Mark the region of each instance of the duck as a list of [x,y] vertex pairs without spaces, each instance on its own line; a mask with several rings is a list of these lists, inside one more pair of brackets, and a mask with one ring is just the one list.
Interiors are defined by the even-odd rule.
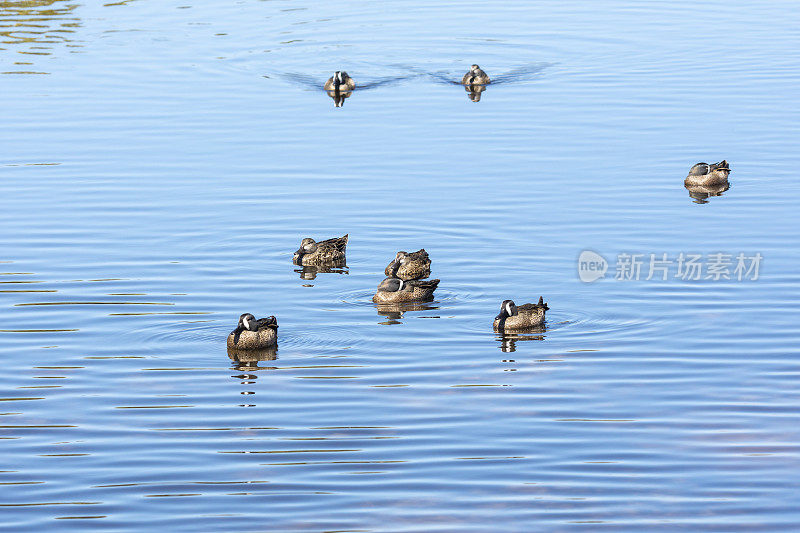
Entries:
[[439,279],[427,280],[412,280],[406,281],[398,278],[388,277],[380,283],[375,294],[372,299],[374,303],[394,303],[417,302],[424,302],[433,300],[433,294],[440,281]]
[[352,91],[356,85],[354,80],[344,71],[336,71],[326,82],[324,85],[324,90],[342,92]]
[[549,308],[541,296],[537,304],[525,304],[520,306],[516,306],[513,300],[504,300],[501,305],[500,313],[494,319],[493,327],[496,332],[518,331],[543,325],[545,320],[545,313]]
[[491,81],[489,77],[477,64],[473,64],[468,72],[463,76],[462,80],[462,84],[467,86],[478,85],[485,85],[491,83]]
[[391,278],[398,278],[405,281],[420,279],[430,276],[431,261],[425,249],[421,249],[417,251],[409,253],[404,251],[397,252],[395,259],[391,261],[385,269],[385,275]]
[[725,159],[719,162],[710,164],[704,162],[698,163],[692,166],[684,182],[685,186],[705,186],[722,184],[727,182],[730,171],[729,165]]
[[346,246],[349,238],[349,234],[345,234],[344,236],[325,240],[318,242],[311,238],[306,238],[302,239],[300,248],[293,254],[293,263],[299,266],[330,265],[343,264],[346,259]]
[[261,350],[267,348],[273,347],[277,345],[277,330],[278,326],[276,318],[274,316],[258,319],[251,313],[243,313],[240,317],[236,328],[229,335],[227,339],[227,346],[229,349],[244,350]]

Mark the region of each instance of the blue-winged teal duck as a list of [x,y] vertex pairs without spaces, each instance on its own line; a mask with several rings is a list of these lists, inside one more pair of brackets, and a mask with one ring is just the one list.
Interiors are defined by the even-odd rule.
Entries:
[[398,278],[405,281],[425,278],[430,276],[431,270],[430,271],[431,261],[427,252],[423,249],[410,253],[403,251],[397,252],[395,259],[385,268],[385,275],[389,277]]
[[346,258],[346,247],[349,237],[349,233],[341,237],[333,238],[318,242],[311,238],[304,238],[301,242],[300,248],[294,253],[293,260],[294,264],[301,266],[328,265],[334,265],[343,264]]
[[463,76],[462,80],[462,84],[467,86],[476,85],[485,85],[490,83],[491,81],[488,75],[477,65],[473,64],[468,72]]
[[356,85],[354,80],[344,71],[337,71],[325,82],[324,89],[327,91],[336,91],[343,92],[352,91]]
[[378,303],[393,303],[416,302],[423,302],[433,300],[433,294],[440,281],[439,279],[429,280],[425,281],[421,280],[414,280],[406,281],[396,278],[389,277],[383,280],[379,285],[376,293],[373,297],[373,302]]
[[722,184],[727,182],[730,169],[726,160],[722,160],[721,162],[709,164],[703,162],[694,165],[690,170],[688,175],[685,180],[685,185],[690,186],[705,186]]
[[277,330],[278,326],[276,318],[273,315],[266,318],[256,319],[251,313],[245,313],[240,316],[237,327],[230,333],[227,339],[227,346],[229,349],[244,350],[259,350],[276,346],[277,344]]
[[493,327],[496,332],[518,331],[540,326],[544,323],[545,317],[545,313],[549,308],[541,296],[537,304],[525,304],[517,307],[512,300],[505,300],[501,305],[501,310],[494,320]]

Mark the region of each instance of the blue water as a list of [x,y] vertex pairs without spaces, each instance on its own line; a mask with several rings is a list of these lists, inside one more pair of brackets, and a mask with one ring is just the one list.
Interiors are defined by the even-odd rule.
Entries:
[[[3,528],[12,531],[70,530],[275,531],[788,531],[800,528],[800,400],[797,147],[800,143],[800,13],[793,2],[504,3],[296,2],[127,1],[99,4],[45,0],[0,2],[0,243],[0,500]],[[669,280],[614,280],[620,253],[659,257],[716,253],[762,255],[758,279],[686,281],[670,273]],[[377,310],[370,298],[395,252],[426,248],[440,283],[434,302],[400,313]],[[277,359],[238,363],[227,358],[225,338],[242,312],[279,318]],[[326,238],[350,233],[346,268],[309,277],[290,261],[302,237]],[[549,304],[545,331],[506,339],[491,332],[502,299],[534,303],[541,294]],[[731,164],[730,189],[709,195],[686,190],[682,182],[691,164],[725,159]],[[345,69],[360,85],[339,109],[320,87],[333,71]],[[610,262],[606,277],[591,284],[579,281],[576,261],[583,250],[594,250]],[[473,62],[495,79],[474,103],[456,82]]]

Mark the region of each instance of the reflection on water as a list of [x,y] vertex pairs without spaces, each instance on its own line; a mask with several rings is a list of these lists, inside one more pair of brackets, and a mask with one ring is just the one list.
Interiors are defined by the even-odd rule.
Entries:
[[543,341],[545,338],[546,326],[541,326],[539,327],[531,328],[524,333],[501,333],[495,335],[496,340],[500,341],[499,349],[503,352],[514,352],[518,349],[516,345],[518,342],[535,341]]
[[[259,367],[259,362],[277,360],[278,347],[276,347],[259,350],[239,350],[232,348],[227,348],[227,355],[235,364],[235,369],[240,370],[275,369],[275,367]],[[255,380],[256,376],[254,375],[247,378]],[[233,376],[239,378],[243,376]]]
[[476,102],[480,102],[482,93],[486,90],[487,86],[483,85],[466,85],[465,88],[468,97],[471,101]]
[[13,63],[21,67],[16,70],[3,72],[3,74],[46,74],[46,72],[38,72],[22,66],[33,65],[37,56],[48,56],[53,54],[53,45],[73,42],[71,36],[82,23],[75,13],[78,4],[65,0],[27,0],[23,1],[0,1],[0,50],[12,50],[26,58]]
[[337,90],[332,91],[327,91],[328,96],[334,100],[334,107],[343,107],[345,99],[349,98],[352,95],[353,91],[347,91],[341,92]]
[[700,204],[704,204],[708,203],[710,197],[722,196],[724,192],[728,191],[730,187],[729,181],[721,184],[707,186],[695,185],[697,186],[684,185],[694,203]]
[[[382,303],[374,304],[378,315],[388,318],[378,324],[385,325],[402,324],[401,320],[407,312],[414,312],[439,309],[439,307],[430,303],[416,302],[408,302],[404,303]],[[427,316],[424,318],[440,318],[437,316]]]
[[329,265],[303,266],[300,268],[294,270],[294,272],[299,273],[300,279],[307,280],[312,280],[316,279],[317,275],[321,273],[350,274],[345,261],[339,261],[337,262],[333,262]]

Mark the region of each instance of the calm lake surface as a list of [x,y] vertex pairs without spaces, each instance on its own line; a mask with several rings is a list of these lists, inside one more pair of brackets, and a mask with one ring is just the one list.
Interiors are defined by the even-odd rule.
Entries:
[[[0,1],[0,243],[0,526],[7,530],[334,531],[800,531],[800,210],[798,206],[800,15],[796,2],[535,2],[349,2],[180,0],[100,2]],[[381,312],[370,300],[396,250],[428,250],[440,285],[434,302],[401,313]],[[242,312],[279,317],[279,345],[275,360],[236,362],[228,358],[224,340]],[[516,338],[499,338],[490,327],[503,299],[534,303],[542,294],[550,307],[545,331]],[[315,275],[290,264],[302,237],[326,238],[350,233],[346,270]],[[730,189],[716,196],[686,190],[682,182],[692,163],[725,159],[731,164]],[[361,87],[338,109],[320,86],[336,69],[346,69]],[[605,279],[586,284],[578,278],[578,255],[588,249],[609,261]],[[473,100],[456,82],[473,62],[498,81]],[[679,254],[700,254],[705,266],[698,281],[677,276]],[[640,280],[615,280],[622,254],[643,254]],[[708,278],[710,254],[730,254],[730,280]],[[649,275],[650,253],[672,261],[667,280]],[[739,282],[734,271],[739,253],[763,260]]]

